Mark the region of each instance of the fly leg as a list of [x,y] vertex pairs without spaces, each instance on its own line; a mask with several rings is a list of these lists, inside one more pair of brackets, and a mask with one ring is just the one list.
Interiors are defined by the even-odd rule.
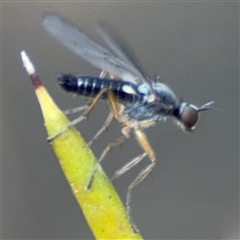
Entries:
[[[121,137],[116,140],[115,142],[108,144],[106,148],[105,148],[97,162],[96,166],[94,168],[90,177],[90,179],[87,185],[87,189],[90,189],[92,185],[94,178],[94,176],[99,166],[99,165],[109,151],[113,148],[123,143],[129,136],[130,135],[124,134],[125,135]],[[111,110],[112,110],[109,116],[109,120],[108,122],[108,118],[105,123],[107,122],[107,126],[109,125],[111,120],[112,120],[113,116],[119,121],[120,121],[119,113],[118,112],[120,107],[118,103],[115,98],[114,94],[110,91],[109,90],[108,95],[109,101],[111,106]],[[105,127],[103,125],[103,131]],[[101,129],[100,130],[101,132]]]
[[[86,109],[80,117],[74,120],[70,123],[71,126],[70,127],[75,125],[80,122],[87,117],[87,116],[92,110],[95,106],[98,101],[102,95],[104,93],[108,90],[104,89],[102,89],[99,93],[94,99],[90,99],[90,100],[87,105],[83,106],[82,107],[82,109]],[[106,76],[107,72],[103,70],[100,74],[99,76],[100,78],[104,78]],[[72,110],[78,109],[78,108],[76,108]],[[81,108],[81,107],[79,107],[80,110]]]
[[76,120],[71,121],[69,125],[70,127],[75,125],[80,122],[87,117],[87,116],[93,109],[96,105],[96,104],[100,98],[107,90],[108,89],[102,89],[97,96],[93,99],[92,99],[91,103],[88,107],[79,118],[74,119]]
[[109,97],[112,108],[112,112],[110,112],[108,116],[103,125],[93,138],[88,142],[88,146],[91,146],[96,139],[108,128],[110,124],[113,119],[114,116],[117,120],[118,118],[118,107],[114,105],[118,104],[116,102],[112,103],[114,100],[111,100],[115,97],[114,96],[111,91],[110,93],[109,91],[108,96]]
[[131,205],[130,207],[132,196],[132,191],[140,182],[144,180],[154,167],[156,163],[155,159],[156,161],[155,155],[146,136],[143,132],[143,131],[139,129],[135,129],[135,134],[138,141],[140,145],[143,149],[144,151],[145,152],[136,157],[128,163],[126,164],[120,169],[116,171],[112,179],[113,180],[119,177],[128,171],[133,167],[143,160],[143,158],[147,156],[148,156],[152,162],[148,165],[140,172],[129,186],[128,188],[126,200],[126,206],[129,216],[131,224],[133,229],[136,233],[139,232],[138,228],[137,228],[132,219],[131,212]]
[[[91,140],[91,141],[88,142],[88,146],[91,146],[96,139],[107,129],[111,122],[113,118],[113,116],[112,112],[110,112],[103,125],[100,129]],[[72,109],[69,109],[63,112],[66,114],[72,114],[86,109],[89,108],[89,104],[90,106],[93,100],[94,99],[90,99],[90,101],[86,105]],[[102,71],[99,76],[100,78],[104,78],[106,74],[106,72],[104,71]]]
[[125,164],[122,168],[118,169],[114,174],[114,175],[111,180],[112,181],[117,178],[118,178],[127,172],[135,166],[142,161],[147,154],[145,152],[141,154],[136,157],[129,162]]
[[[102,89],[96,97],[96,98],[90,100],[88,104],[83,106],[72,109],[70,109],[63,112],[66,114],[71,114],[75,113],[79,111],[85,110],[82,115],[69,123],[65,128],[61,130],[56,134],[47,138],[48,143],[49,142],[52,142],[55,138],[59,136],[63,133],[68,130],[75,125],[83,120],[84,120],[94,107],[102,95],[104,93],[107,91],[106,89]],[[105,77],[106,73],[107,72],[103,71],[100,74],[100,78],[101,78]]]
[[88,142],[88,146],[91,146],[96,139],[107,129],[111,122],[113,118],[113,116],[112,112],[110,112],[102,127],[100,129],[91,140],[91,141]]
[[114,96],[112,92],[109,92],[108,95],[110,102],[112,110],[112,112],[110,112],[108,116],[103,125],[93,138],[88,142],[88,146],[91,146],[96,139],[107,129],[111,122],[114,116],[117,120],[118,116],[118,110],[117,103]]
[[47,138],[48,142],[50,142],[54,140],[55,138],[59,136],[63,133],[68,130],[72,127],[86,118],[86,117],[92,110],[95,106],[98,100],[99,100],[103,93],[104,93],[108,90],[106,89],[102,89],[96,97],[92,100],[90,105],[88,107],[83,113],[82,115],[69,123],[65,128],[61,130],[56,134]]
[[94,141],[101,135],[103,131],[105,131],[110,124],[114,116],[118,121],[119,115],[118,113],[119,109],[118,104],[113,93],[110,91],[109,93],[108,91],[108,96],[111,107],[111,111],[108,116],[103,125],[101,128],[87,145],[91,146],[93,142]]
[[107,145],[107,146],[102,153],[99,159],[98,159],[96,164],[91,174],[89,181],[87,185],[87,189],[90,189],[92,185],[94,178],[94,176],[97,170],[100,165],[101,162],[109,151],[110,150],[115,147],[123,143],[127,138],[124,136],[123,136],[119,138],[114,142]]
[[112,113],[116,120],[119,120],[117,121],[121,122],[119,114],[120,106],[120,105],[117,101],[112,91],[109,91],[108,93],[108,97],[111,107],[111,109]]
[[89,107],[88,104],[83,106],[82,106],[70,109],[68,109],[64,111],[63,110],[64,114],[69,115],[67,114],[72,114],[85,110]]
[[[102,127],[100,129],[91,140],[91,141],[88,142],[88,146],[91,146],[96,139],[107,129],[111,122],[113,118],[113,115],[117,120],[118,114],[118,108],[117,106],[118,104],[112,92],[108,92],[108,96],[111,106],[112,112],[110,112]],[[100,75],[100,78],[104,78],[108,72],[102,71]],[[114,79],[115,78],[111,75],[110,74],[110,78]]]
[[[69,114],[73,114],[87,109],[87,107],[88,109],[90,104],[91,106],[92,100],[91,98],[88,103],[86,105],[70,109],[68,109],[64,111],[63,110],[64,114],[68,115]],[[100,78],[104,78],[105,77],[107,73],[103,70],[100,74],[99,76]]]
[[[134,223],[131,213],[131,205],[130,207],[132,196],[132,191],[140,182],[144,180],[154,167],[156,163],[155,160],[153,161],[139,173],[132,183],[129,185],[126,200],[126,205],[127,211],[129,215],[130,221],[133,228],[133,229],[136,233],[139,232],[139,231],[135,224]],[[142,154],[142,158],[144,157]],[[141,158],[140,160],[142,160]]]

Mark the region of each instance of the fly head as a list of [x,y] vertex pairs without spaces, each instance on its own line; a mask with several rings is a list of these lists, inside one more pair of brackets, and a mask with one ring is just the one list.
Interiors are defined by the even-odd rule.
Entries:
[[173,115],[176,117],[177,121],[176,123],[180,126],[180,128],[187,132],[192,132],[196,127],[199,117],[199,112],[203,111],[212,110],[211,105],[215,102],[213,101],[212,101],[205,104],[200,107],[195,106],[195,105],[184,102],[181,103],[174,111]]

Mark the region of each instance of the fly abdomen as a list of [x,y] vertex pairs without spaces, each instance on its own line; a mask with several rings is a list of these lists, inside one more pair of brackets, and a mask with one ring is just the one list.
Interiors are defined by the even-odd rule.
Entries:
[[106,89],[106,92],[102,94],[101,98],[106,100],[108,91],[112,91],[118,100],[123,103],[134,103],[142,99],[142,95],[138,93],[136,85],[132,84],[132,83],[120,80],[115,80],[103,78],[86,76],[76,76],[69,74],[62,74],[58,79],[58,84],[66,91],[70,92],[75,93],[82,96],[94,98],[99,94],[101,90]]

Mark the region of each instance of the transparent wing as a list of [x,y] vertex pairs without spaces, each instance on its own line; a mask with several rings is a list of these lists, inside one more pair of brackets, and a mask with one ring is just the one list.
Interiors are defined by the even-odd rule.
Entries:
[[122,40],[123,39],[116,38],[116,34],[113,39],[113,35],[110,30],[106,25],[100,24],[96,29],[99,34],[106,43],[117,57],[122,60],[135,75],[138,76],[139,83],[149,83],[149,81],[146,76],[147,76],[137,62],[133,55]]
[[77,28],[70,23],[54,15],[45,15],[42,23],[45,29],[54,37],[58,40],[70,50],[77,55],[82,58],[86,60],[90,63],[96,67],[109,73],[125,81],[129,81],[138,84],[147,81],[142,75],[140,71],[139,73],[133,66],[134,65],[129,65],[129,61],[123,61],[117,57],[112,54],[107,50],[91,40],[83,33]]

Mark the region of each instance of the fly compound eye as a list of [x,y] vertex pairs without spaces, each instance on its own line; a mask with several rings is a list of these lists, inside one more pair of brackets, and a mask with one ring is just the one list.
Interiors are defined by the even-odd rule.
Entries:
[[184,126],[185,126],[186,130],[193,130],[198,120],[198,112],[196,108],[194,106],[190,105],[186,105],[182,110],[180,114],[180,119]]

